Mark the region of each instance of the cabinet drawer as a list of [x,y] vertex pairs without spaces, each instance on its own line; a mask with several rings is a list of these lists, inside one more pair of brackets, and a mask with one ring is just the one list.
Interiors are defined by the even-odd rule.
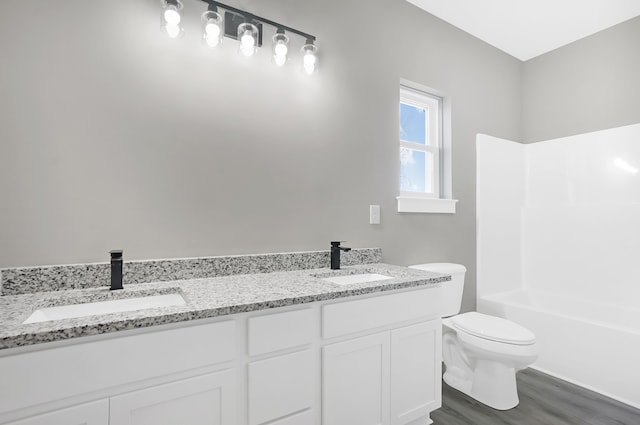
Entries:
[[440,316],[441,294],[441,288],[437,287],[428,288],[376,296],[359,300],[336,303],[323,306],[322,319],[322,334],[324,338],[329,338],[386,326],[405,321],[423,318],[435,318]]
[[313,340],[317,333],[314,318],[314,310],[308,309],[298,310],[248,318],[248,338],[249,354],[253,356],[257,355],[308,344]]
[[313,399],[316,386],[314,357],[311,349],[300,352],[279,356],[265,360],[250,363],[248,367],[249,405],[249,425],[258,425],[266,423],[270,424],[276,419],[285,417],[294,413],[309,409],[313,406]]

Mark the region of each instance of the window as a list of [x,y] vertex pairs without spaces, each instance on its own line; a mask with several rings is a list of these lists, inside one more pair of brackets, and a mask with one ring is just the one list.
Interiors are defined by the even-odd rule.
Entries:
[[408,86],[403,84],[400,88],[399,117],[400,180],[398,207],[398,212],[425,212],[448,213],[455,212],[455,200],[451,200],[450,189],[450,160],[444,161],[445,146],[443,134],[443,98],[427,91]]
[[439,198],[439,167],[440,127],[439,123],[440,99],[402,87],[400,93],[400,189],[401,195],[420,196],[434,198]]

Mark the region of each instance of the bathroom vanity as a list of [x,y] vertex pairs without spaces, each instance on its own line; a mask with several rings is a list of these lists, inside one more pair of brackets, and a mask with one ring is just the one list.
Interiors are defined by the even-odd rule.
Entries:
[[[14,306],[9,312],[15,327],[4,326],[0,335],[0,424],[23,425],[176,425],[255,425],[430,424],[429,413],[441,406],[441,359],[440,282],[448,280],[448,276],[377,263],[351,266],[337,272],[322,268],[130,285],[128,297],[153,289],[176,290],[186,299],[186,305],[17,325],[33,308],[31,298],[46,296],[41,293],[0,297]],[[388,279],[361,283],[336,284],[326,280],[329,276],[385,275]],[[58,292],[57,297],[84,297],[90,290]],[[13,304],[22,299],[22,308]]]

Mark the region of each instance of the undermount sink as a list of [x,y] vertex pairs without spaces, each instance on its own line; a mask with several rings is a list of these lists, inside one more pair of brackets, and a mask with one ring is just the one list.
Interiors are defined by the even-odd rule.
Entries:
[[186,301],[180,293],[169,293],[171,294],[143,296],[105,301],[82,303],[42,308],[35,311],[23,322],[23,324],[44,322],[48,321],[75,318],[97,315],[109,314],[121,312],[126,312],[154,308],[185,305]]
[[376,273],[365,273],[363,274],[349,274],[347,275],[328,277],[322,279],[335,284],[342,285],[355,284],[373,282],[391,279],[393,279],[393,277],[380,274]]

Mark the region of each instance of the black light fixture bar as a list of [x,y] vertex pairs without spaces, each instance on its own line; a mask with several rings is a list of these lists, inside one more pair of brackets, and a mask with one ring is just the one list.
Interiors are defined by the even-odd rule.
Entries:
[[270,25],[278,29],[282,29],[289,32],[293,33],[306,38],[307,42],[315,42],[316,37],[312,35],[287,26],[253,14],[219,2],[214,0],[201,0],[206,3],[207,3],[211,6],[219,7],[227,11],[233,12],[235,14],[242,16],[249,21],[253,21]]

